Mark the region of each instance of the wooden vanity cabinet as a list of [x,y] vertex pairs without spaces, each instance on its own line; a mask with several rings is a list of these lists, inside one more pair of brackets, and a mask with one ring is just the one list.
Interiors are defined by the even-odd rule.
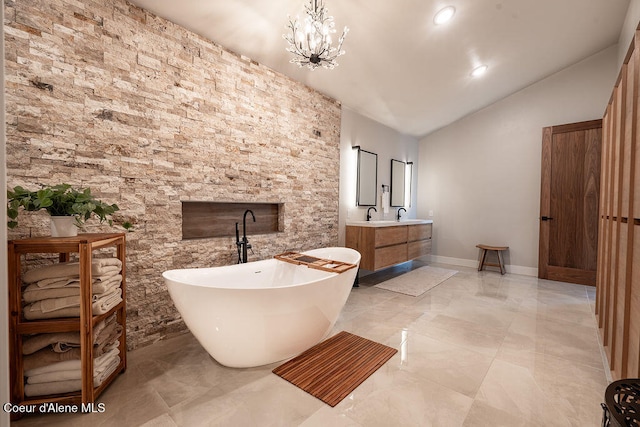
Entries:
[[413,225],[403,225],[378,227],[366,226],[346,226],[345,245],[360,252],[361,256],[360,268],[375,271],[401,263],[429,254],[431,249],[432,224],[417,224]]
[[408,260],[414,259],[431,253],[432,240],[432,224],[421,224],[415,225],[408,226]]

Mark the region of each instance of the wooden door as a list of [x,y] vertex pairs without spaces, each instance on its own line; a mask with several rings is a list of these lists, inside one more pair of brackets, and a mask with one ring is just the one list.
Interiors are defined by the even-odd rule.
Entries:
[[543,128],[540,226],[539,249],[539,278],[596,286],[596,281],[601,157],[602,133],[602,119],[584,122]]

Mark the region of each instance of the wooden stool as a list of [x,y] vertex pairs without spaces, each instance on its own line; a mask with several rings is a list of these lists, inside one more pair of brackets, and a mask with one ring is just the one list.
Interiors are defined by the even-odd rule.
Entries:
[[[488,266],[494,266],[500,268],[500,272],[503,276],[506,272],[506,269],[505,269],[502,256],[502,251],[508,250],[508,246],[494,246],[479,244],[475,247],[482,249],[482,253],[480,263],[479,261],[478,271],[482,271],[485,265]],[[488,250],[496,251],[498,258],[499,264],[485,262],[486,256]]]

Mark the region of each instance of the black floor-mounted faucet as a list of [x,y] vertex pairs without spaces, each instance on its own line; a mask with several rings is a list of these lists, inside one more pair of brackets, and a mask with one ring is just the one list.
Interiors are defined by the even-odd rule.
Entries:
[[401,213],[400,212],[401,210],[405,212],[406,214],[406,209],[404,208],[399,208],[397,212],[397,221],[400,221],[401,217]]
[[377,212],[377,209],[374,207],[369,207],[367,211],[366,221],[370,221],[371,217],[372,217],[370,213],[371,208],[372,209],[376,212]]
[[251,246],[248,242],[246,235],[246,218],[248,213],[250,213],[254,223],[256,221],[254,213],[250,210],[245,210],[243,217],[243,233],[242,240],[240,240],[239,235],[238,223],[236,221],[236,243],[238,250],[238,263],[246,263],[248,257],[247,250],[251,248]]

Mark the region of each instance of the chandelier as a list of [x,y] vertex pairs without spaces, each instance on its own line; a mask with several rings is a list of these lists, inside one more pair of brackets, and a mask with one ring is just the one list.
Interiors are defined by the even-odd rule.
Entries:
[[328,11],[323,4],[323,0],[311,0],[305,7],[306,16],[302,25],[299,22],[299,18],[292,20],[289,15],[289,24],[285,27],[289,29],[289,34],[283,34],[283,38],[290,44],[286,50],[295,56],[289,61],[301,67],[307,66],[311,71],[320,66],[331,70],[337,66],[336,58],[344,54],[341,46],[348,31],[346,26],[339,38],[337,47],[332,46],[332,34],[336,32],[332,16],[328,16]]

